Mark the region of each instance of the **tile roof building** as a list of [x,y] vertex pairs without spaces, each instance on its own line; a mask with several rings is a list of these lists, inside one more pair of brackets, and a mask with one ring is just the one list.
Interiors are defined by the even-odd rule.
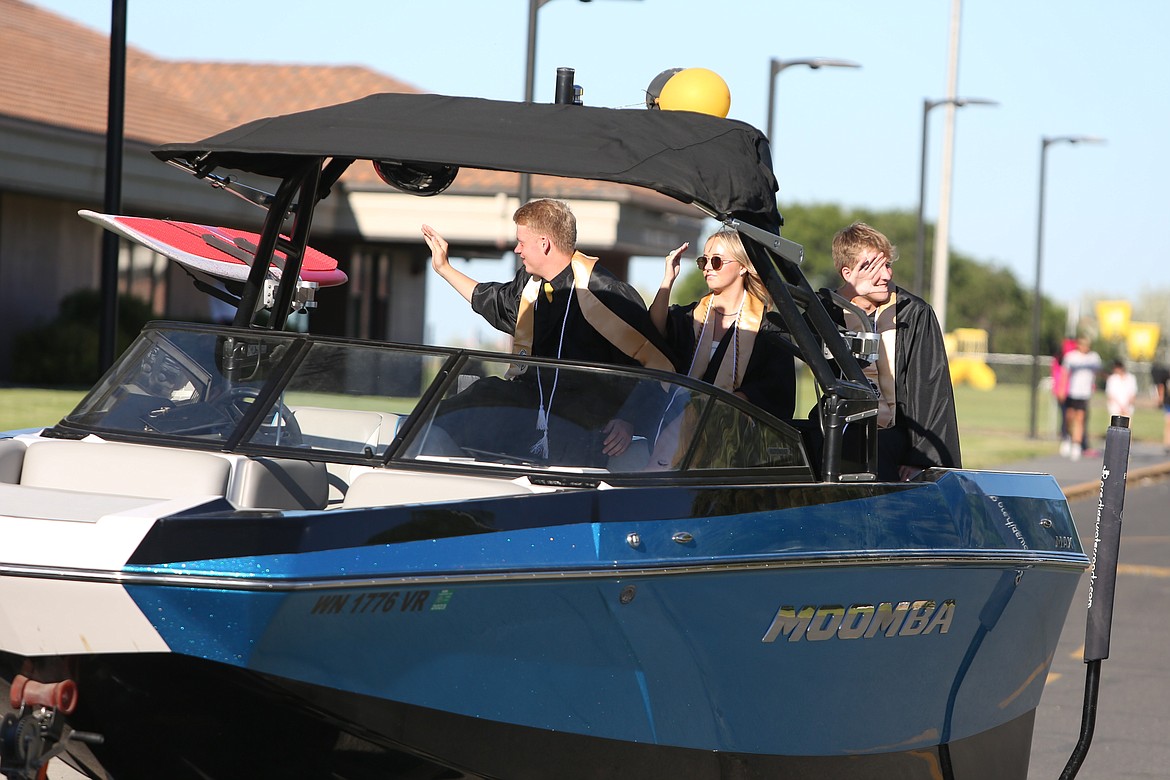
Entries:
[[[6,327],[0,335],[0,381],[11,378],[12,335],[55,318],[59,301],[74,290],[99,287],[101,230],[76,216],[81,208],[103,211],[110,48],[109,36],[21,0],[0,0],[0,288],[6,292]],[[122,213],[177,218],[258,230],[263,215],[258,209],[195,181],[151,156],[150,149],[162,143],[198,140],[253,119],[339,103],[380,92],[421,92],[417,87],[359,65],[343,66],[173,61],[128,46],[126,57],[122,199]],[[366,162],[353,166],[318,210],[311,245],[336,257],[352,280],[343,287],[320,291],[311,329],[318,332],[402,341],[422,341],[428,254],[417,230],[423,220],[446,226],[454,255],[498,257],[512,246],[518,175],[465,169],[448,192],[426,200],[388,190]],[[656,193],[620,185],[537,176],[532,180],[532,194],[568,199],[580,219],[580,247],[623,275],[631,255],[662,255],[683,241],[697,241],[702,219],[696,211]],[[180,269],[140,247],[123,246],[119,262],[120,289],[147,299],[158,317],[197,319],[210,317],[207,299],[193,289]]]

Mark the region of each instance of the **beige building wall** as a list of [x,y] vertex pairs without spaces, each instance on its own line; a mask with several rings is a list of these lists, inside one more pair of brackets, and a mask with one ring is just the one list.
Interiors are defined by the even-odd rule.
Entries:
[[76,214],[80,203],[0,191],[0,293],[3,297],[4,338],[0,338],[0,376],[7,375],[11,357],[12,339],[19,331],[45,324],[57,316],[59,300],[76,290],[97,288],[100,271],[100,230],[83,222]]

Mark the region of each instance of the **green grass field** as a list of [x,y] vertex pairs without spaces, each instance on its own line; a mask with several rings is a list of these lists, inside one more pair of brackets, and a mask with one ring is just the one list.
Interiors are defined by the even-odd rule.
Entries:
[[[999,385],[991,391],[981,391],[964,384],[955,388],[965,467],[988,468],[1052,452],[1056,446],[1057,416],[1052,398],[1045,393],[1039,396],[1037,421],[1038,439],[1029,438],[1028,389],[1022,385]],[[43,426],[57,421],[72,409],[85,393],[80,390],[29,388],[0,388],[0,431]],[[1130,425],[1136,440],[1160,442],[1162,436],[1163,414],[1150,399],[1140,404]],[[1091,439],[1100,446],[1108,421],[1102,394],[1098,393],[1090,412]],[[802,380],[796,408],[806,412],[816,400],[810,382]]]
[[55,422],[72,410],[84,395],[84,391],[55,389],[15,387],[17,388],[0,388],[0,430],[10,430],[43,426]]
[[[981,391],[964,384],[955,388],[956,401],[965,466],[982,468],[1029,458],[1035,455],[1051,453],[1058,443],[1059,421],[1054,399],[1047,393],[1039,394],[1037,406],[1037,439],[1029,438],[1030,417],[1029,413],[1030,393],[1025,385],[999,385],[991,391]],[[1140,399],[1130,426],[1134,440],[1161,442],[1164,416],[1154,399]],[[1096,393],[1089,412],[1090,445],[1101,448],[1109,421],[1103,393]]]

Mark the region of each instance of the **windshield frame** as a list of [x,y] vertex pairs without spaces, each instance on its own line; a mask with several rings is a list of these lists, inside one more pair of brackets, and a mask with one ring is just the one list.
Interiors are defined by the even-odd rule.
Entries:
[[[200,449],[258,457],[272,457],[414,470],[528,478],[537,484],[562,485],[631,484],[671,482],[700,483],[731,481],[740,483],[815,482],[807,448],[799,429],[734,395],[684,375],[648,369],[535,357],[520,358],[504,353],[435,346],[361,340],[284,331],[179,322],[157,321],[150,324],[70,414],[44,432],[44,436],[75,439],[93,435],[106,439],[154,445]],[[439,404],[469,367],[488,365],[521,364],[536,368],[594,373],[611,380],[630,379],[703,400],[703,410],[695,428],[697,437],[706,431],[713,408],[729,409],[753,425],[765,426],[760,435],[777,436],[792,463],[743,467],[700,468],[693,465],[694,443],[681,463],[664,471],[615,471],[529,462],[499,463],[476,459],[432,458],[411,453],[411,447],[433,421]],[[141,369],[133,364],[151,349],[177,340],[179,333],[191,338],[214,338],[224,343],[261,344],[255,350],[271,359],[264,376],[248,387],[256,393],[227,436],[211,437],[148,429],[136,430],[103,425],[104,418],[82,419],[85,413],[98,414],[97,407]],[[429,366],[416,398],[403,397],[403,405],[414,403],[410,413],[400,420],[386,444],[358,452],[258,440],[264,424],[283,408],[283,396],[317,346],[338,349],[343,354],[365,350],[372,356],[416,360]],[[357,397],[346,388],[339,395]],[[200,362],[187,356],[193,366]]]

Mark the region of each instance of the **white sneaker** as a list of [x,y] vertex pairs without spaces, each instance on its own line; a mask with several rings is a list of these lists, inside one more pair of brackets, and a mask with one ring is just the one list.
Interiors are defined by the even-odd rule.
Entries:
[[1059,453],[1061,457],[1069,457],[1071,449],[1071,441],[1068,439],[1062,439],[1059,448]]
[[1081,458],[1082,450],[1081,445],[1077,444],[1072,444],[1070,454],[1069,456],[1071,460],[1076,461]]

